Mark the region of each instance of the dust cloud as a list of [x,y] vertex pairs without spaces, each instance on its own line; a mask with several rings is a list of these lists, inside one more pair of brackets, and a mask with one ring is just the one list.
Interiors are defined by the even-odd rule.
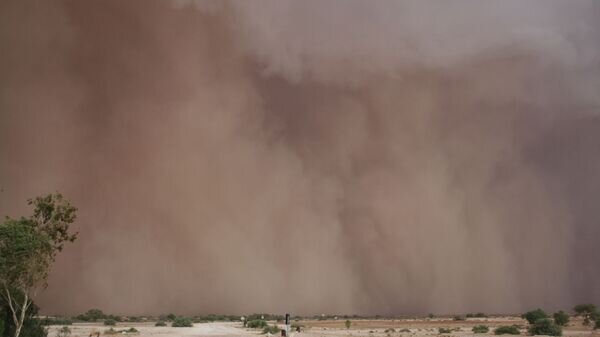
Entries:
[[26,214],[25,199],[43,193],[61,191],[79,207],[79,240],[58,258],[47,289],[38,299],[45,313],[77,313],[93,307],[120,314],[291,312],[299,314],[330,313],[397,314],[481,311],[497,313],[514,312],[532,307],[567,308],[577,302],[600,301],[598,257],[600,170],[600,3],[593,1],[298,1],[2,1],[0,4],[0,215]]

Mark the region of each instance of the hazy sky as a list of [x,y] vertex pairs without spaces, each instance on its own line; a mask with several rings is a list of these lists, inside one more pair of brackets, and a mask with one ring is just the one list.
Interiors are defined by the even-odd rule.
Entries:
[[96,307],[115,313],[241,313],[258,312],[395,314],[479,312],[515,312],[530,308],[569,309],[575,302],[600,302],[600,252],[596,247],[600,238],[600,2],[591,0],[473,1],[224,1],[10,0],[0,2],[0,215],[27,215],[26,198],[45,193],[61,191],[79,208],[79,240],[64,251],[53,268],[48,289],[37,299],[44,312],[70,314]]

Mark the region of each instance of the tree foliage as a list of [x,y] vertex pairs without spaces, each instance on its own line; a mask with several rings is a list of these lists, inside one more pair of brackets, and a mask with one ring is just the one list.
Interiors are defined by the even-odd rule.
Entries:
[[537,320],[541,319],[548,318],[548,317],[547,313],[543,311],[544,310],[538,308],[538,309],[530,311],[524,314],[523,315],[522,317],[527,320],[530,324],[534,324]]
[[187,317],[178,317],[172,322],[171,326],[174,327],[193,327],[193,322],[191,318]]
[[554,313],[553,317],[556,324],[560,326],[566,326],[568,323],[570,319],[569,320],[569,315],[564,312],[562,310],[555,313]]
[[562,336],[562,328],[558,325],[554,323],[551,319],[546,318],[542,318],[537,320],[529,329],[529,333],[532,335],[537,335],[558,336]]
[[473,333],[481,334],[490,332],[489,331],[489,327],[485,325],[477,325],[472,328]]
[[501,326],[495,329],[494,332],[495,335],[502,335],[507,334],[516,335],[520,335],[520,331],[518,326],[514,325],[510,325],[512,326]]
[[28,200],[28,204],[33,206],[33,214],[29,217],[23,217],[16,219],[7,217],[5,221],[0,224],[0,294],[8,306],[10,315],[15,326],[14,337],[19,337],[32,302],[32,298],[40,288],[44,288],[47,284],[47,279],[51,264],[54,262],[57,253],[62,251],[65,243],[74,241],[77,237],[77,233],[71,233],[70,226],[76,219],[76,210],[61,194],[50,194]]
[[594,312],[596,312],[597,309],[595,305],[593,304],[579,304],[575,306],[573,310],[578,315],[588,315]]

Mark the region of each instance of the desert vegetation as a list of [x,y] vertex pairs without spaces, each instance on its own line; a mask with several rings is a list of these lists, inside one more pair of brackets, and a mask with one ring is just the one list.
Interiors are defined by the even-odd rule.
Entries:
[[556,324],[560,326],[565,326],[569,323],[570,319],[569,315],[565,313],[565,312],[561,310],[553,314],[553,317]]
[[58,253],[62,251],[65,244],[76,240],[78,234],[70,232],[70,225],[75,221],[77,209],[70,204],[62,195],[57,193],[43,196],[28,200],[28,205],[32,206],[33,210],[31,215],[18,218],[7,217],[0,225],[0,282],[1,294],[8,319],[4,323],[4,332],[9,331],[15,337],[19,337],[25,328],[27,330],[24,335],[34,332],[44,335],[44,329],[39,321],[33,318],[38,310],[33,303],[33,298],[39,289],[45,287],[50,269]]
[[511,325],[509,326],[502,326],[498,327],[494,330],[494,334],[497,335],[503,335],[507,334],[514,335],[520,335],[520,331],[518,326],[516,325]]
[[558,336],[562,336],[562,328],[549,318],[542,318],[537,320],[530,326],[528,330],[531,335],[539,335]]
[[262,331],[263,334],[276,334],[280,332],[280,329],[275,325],[268,325],[264,327]]
[[529,324],[533,324],[538,320],[548,318],[548,316],[546,312],[539,308],[534,310],[529,311],[522,315],[523,318],[528,321]]
[[248,321],[246,326],[249,328],[257,329],[261,329],[267,326],[268,326],[268,324],[266,320],[262,319],[256,319]]
[[171,325],[173,327],[192,327],[193,325],[193,321],[191,318],[187,317],[179,316],[174,319]]
[[484,325],[477,325],[472,328],[472,332],[475,333],[479,334],[488,333],[490,329],[489,328],[488,326]]

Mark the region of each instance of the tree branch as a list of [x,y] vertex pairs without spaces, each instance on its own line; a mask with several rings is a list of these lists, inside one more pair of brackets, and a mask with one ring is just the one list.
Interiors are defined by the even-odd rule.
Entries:
[[14,323],[14,324],[18,326],[18,320],[15,309],[14,308],[12,298],[10,294],[10,292],[6,284],[4,286],[5,291],[7,295],[8,303],[11,310],[12,316]]

